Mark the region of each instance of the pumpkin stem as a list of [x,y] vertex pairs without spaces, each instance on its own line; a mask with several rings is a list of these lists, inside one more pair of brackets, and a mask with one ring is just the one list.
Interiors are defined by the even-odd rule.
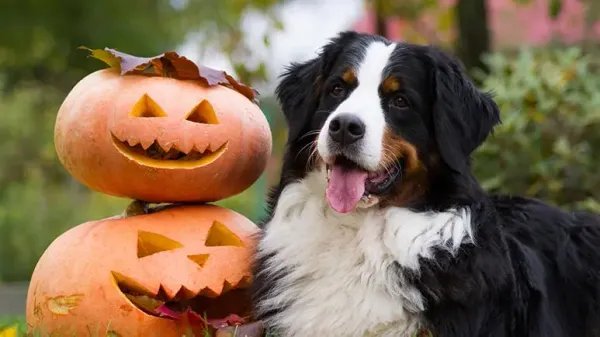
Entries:
[[126,218],[144,214],[148,214],[150,208],[149,203],[139,200],[134,200],[126,207],[122,215],[122,217]]
[[179,206],[184,204],[178,203],[166,203],[157,205],[152,208],[151,203],[139,200],[134,200],[129,204],[128,204],[124,211],[120,216],[120,217],[124,218],[131,217],[139,215],[150,214],[164,210],[170,208]]

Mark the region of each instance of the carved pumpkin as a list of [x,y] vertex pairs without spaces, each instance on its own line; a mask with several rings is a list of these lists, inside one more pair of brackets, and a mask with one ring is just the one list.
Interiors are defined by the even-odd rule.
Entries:
[[88,75],[75,86],[64,101],[58,113],[55,128],[55,145],[60,161],[73,177],[89,187],[103,193],[151,202],[167,202],[214,201],[240,193],[254,183],[265,169],[272,147],[270,128],[260,108],[249,99],[237,91],[221,85],[208,86],[199,80],[183,80],[157,76],[131,75],[121,76],[116,69],[108,68]]
[[[117,217],[84,223],[64,233],[49,246],[39,261],[32,275],[27,301],[27,321],[30,326],[45,333],[56,333],[61,336],[88,336],[88,331],[99,332],[98,336],[183,336],[185,324],[172,318],[172,313],[193,312],[209,320],[220,319],[232,314],[243,317],[249,313],[249,299],[246,290],[251,281],[250,267],[254,244],[253,235],[259,230],[252,222],[234,211],[210,205],[168,207],[155,213],[123,218]],[[196,330],[195,336],[206,336]]]

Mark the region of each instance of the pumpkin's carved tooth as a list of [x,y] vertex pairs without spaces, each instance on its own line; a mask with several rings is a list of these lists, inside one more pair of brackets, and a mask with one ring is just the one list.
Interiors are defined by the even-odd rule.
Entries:
[[214,143],[210,143],[207,148],[207,150],[211,152],[215,152],[220,146],[216,146]]
[[181,152],[186,155],[190,155],[193,149],[193,143],[189,142],[181,141],[180,143],[176,145],[177,149]]
[[171,142],[166,142],[159,140],[157,142],[160,147],[161,147],[164,152],[168,152],[170,151],[174,144]]
[[116,138],[120,141],[122,142],[126,142],[127,137],[125,136],[123,131],[121,130],[116,130],[118,131],[111,132],[111,135]]
[[162,283],[161,285],[160,283],[158,291],[155,297],[160,300],[165,302],[169,301],[174,297],[174,293],[169,291],[165,287]]
[[143,149],[146,150],[156,141],[153,139],[143,139],[139,141]]
[[205,145],[199,144],[201,145],[195,144],[193,147],[193,151],[195,151],[201,154],[202,154],[207,150],[208,146],[208,144],[203,144]]
[[222,294],[223,294],[233,289],[235,289],[235,286],[226,280],[223,283],[223,287],[221,293]]
[[231,282],[233,289],[243,289],[249,287],[251,284],[251,276],[243,276],[236,282]]
[[183,301],[192,299],[198,295],[198,293],[193,291],[188,288],[184,286],[181,286],[177,293],[173,296],[172,301]]
[[216,291],[208,287],[205,287],[199,292],[197,296],[202,296],[210,298],[215,298],[219,296],[220,291]]
[[250,286],[252,283],[252,276],[243,276],[238,283],[237,282],[236,288],[245,288],[250,287]]
[[225,147],[226,148],[228,144],[229,141],[226,141],[221,144],[222,145],[217,146],[216,144],[212,143],[209,145],[208,150],[211,152],[216,152]]
[[137,145],[138,143],[139,145],[139,140],[137,138],[133,137],[129,137],[127,140],[127,144],[128,143],[130,147],[133,147]]

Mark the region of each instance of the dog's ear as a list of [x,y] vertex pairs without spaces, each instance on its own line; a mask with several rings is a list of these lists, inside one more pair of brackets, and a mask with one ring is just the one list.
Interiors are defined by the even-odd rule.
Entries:
[[295,141],[303,132],[310,122],[311,116],[317,108],[320,97],[320,90],[322,79],[323,59],[321,54],[319,56],[303,63],[292,63],[281,76],[281,80],[275,91],[276,96],[279,101],[288,126],[288,142]]
[[498,107],[491,95],[480,91],[466,74],[461,63],[448,55],[432,47],[430,51],[431,60],[433,64],[433,80],[435,87],[434,91],[433,120],[434,134],[441,157],[448,166],[457,173],[467,173],[470,166],[470,156],[475,149],[479,147],[492,132],[494,127],[501,122]]
[[359,34],[352,31],[347,31],[339,34],[324,46],[316,57],[307,61],[299,63],[291,63],[280,76],[280,82],[276,88],[275,93],[287,122],[288,128],[288,143],[294,142],[306,132],[308,131],[312,117],[317,109],[321,96],[323,87],[323,83],[331,69],[335,60],[343,48],[346,45]]

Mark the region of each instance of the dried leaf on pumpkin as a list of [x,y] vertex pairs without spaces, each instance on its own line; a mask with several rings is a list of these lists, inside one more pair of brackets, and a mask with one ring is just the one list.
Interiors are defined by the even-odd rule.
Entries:
[[184,80],[198,80],[203,81],[207,86],[222,85],[235,90],[242,94],[258,105],[258,92],[254,89],[236,80],[235,78],[223,71],[196,64],[192,61],[172,51],[168,52],[152,57],[139,57],[120,52],[116,50],[108,48],[102,49],[91,49],[83,46],[78,48],[91,52],[89,56],[100,60],[113,68],[118,69],[121,75],[145,75],[169,77]]

